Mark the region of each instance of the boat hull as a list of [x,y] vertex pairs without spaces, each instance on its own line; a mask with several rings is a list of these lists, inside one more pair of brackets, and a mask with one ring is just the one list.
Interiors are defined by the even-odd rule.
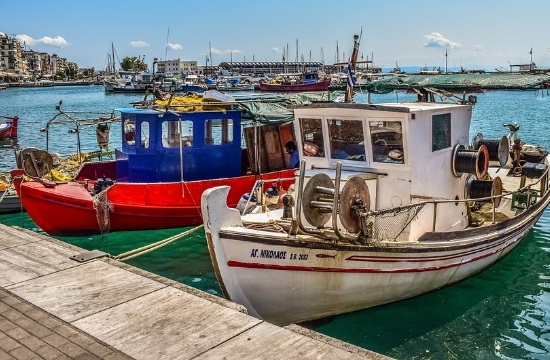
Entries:
[[327,80],[311,83],[289,84],[290,85],[280,84],[273,84],[262,82],[259,84],[260,88],[260,91],[277,92],[295,92],[318,91],[328,91],[331,81],[330,79],[325,79]]
[[20,119],[16,116],[12,117],[0,116],[6,120],[6,122],[1,124],[0,125],[0,141],[6,140],[15,139],[18,137],[18,121]]
[[[19,196],[25,209],[38,226],[50,235],[78,235],[99,233],[109,231],[145,230],[182,227],[202,224],[200,209],[200,194],[209,187],[230,184],[234,190],[229,197],[229,203],[236,206],[242,195],[251,191],[258,177],[251,175],[239,177],[185,182],[181,183],[116,183],[106,191],[108,203],[95,198],[94,208],[94,198],[81,182],[70,182],[46,188],[42,183],[33,181],[21,183],[17,188]],[[283,188],[287,188],[294,180],[294,170],[290,169],[261,175],[267,189],[276,179],[281,179]],[[97,216],[110,204],[112,206],[106,217]]]
[[207,190],[203,196],[203,210],[207,240],[213,263],[220,283],[226,295],[232,300],[246,307],[250,314],[276,324],[296,323],[372,307],[420,295],[453,284],[480,272],[493,264],[515,248],[534,225],[549,202],[548,194],[535,206],[523,214],[504,223],[466,231],[450,240],[439,240],[452,235],[441,233],[432,233],[416,242],[389,243],[376,245],[355,245],[331,241],[303,235],[293,236],[287,234],[247,229],[239,225],[241,215],[223,205],[225,188]]
[[15,193],[9,193],[4,195],[4,191],[0,191],[0,214],[3,214],[19,212],[25,211],[23,210],[20,199]]

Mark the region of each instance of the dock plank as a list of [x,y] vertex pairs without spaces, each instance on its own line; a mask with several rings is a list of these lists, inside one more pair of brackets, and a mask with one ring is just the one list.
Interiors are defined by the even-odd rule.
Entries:
[[6,287],[10,285],[39,277],[75,266],[75,262],[68,258],[77,252],[57,245],[52,243],[44,242],[38,247],[35,242],[30,242],[22,245],[6,248],[0,251],[0,282],[0,286]]
[[164,287],[165,285],[124,270],[101,261],[91,261],[73,267],[18,284],[6,287],[10,291],[32,303],[68,322],[74,321],[83,317],[88,316]]
[[261,320],[194,296],[173,288],[165,288],[99,313],[74,322],[71,324],[82,330],[138,359],[164,359],[169,358],[190,359],[234,337],[261,322]]
[[18,230],[2,224],[0,224],[0,250],[12,247],[26,244],[34,242],[40,241],[40,239],[30,234],[19,231]]
[[240,359],[238,360],[270,359],[365,359],[365,355],[362,349],[357,348],[357,353],[353,353],[331,345],[325,342],[315,340],[284,328],[279,327],[263,321],[262,323],[250,329],[236,337],[224,343],[197,357],[199,359]]

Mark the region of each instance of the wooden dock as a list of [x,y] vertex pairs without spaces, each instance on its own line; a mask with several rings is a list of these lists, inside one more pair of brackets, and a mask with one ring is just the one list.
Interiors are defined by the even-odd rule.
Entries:
[[13,359],[53,358],[106,359],[246,359],[388,359],[384,356],[334,339],[296,325],[279,327],[247,315],[244,307],[224,299],[114,260],[97,252],[99,257],[88,259],[89,252],[46,236],[23,229],[0,224],[0,358]]

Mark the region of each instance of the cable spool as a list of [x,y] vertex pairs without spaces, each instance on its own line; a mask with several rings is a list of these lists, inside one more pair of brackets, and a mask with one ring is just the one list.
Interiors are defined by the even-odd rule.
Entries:
[[474,139],[472,143],[473,149],[478,150],[482,144],[483,145],[487,146],[490,161],[496,161],[502,166],[506,165],[508,161],[510,153],[510,145],[509,140],[505,135],[500,139],[492,140],[488,140],[483,139],[483,134],[478,133]]
[[305,218],[310,225],[317,227],[321,227],[328,222],[331,217],[332,211],[332,205],[334,198],[334,184],[331,178],[326,174],[320,173],[315,175],[309,180],[304,189],[302,195],[302,207]]
[[358,176],[353,176],[347,180],[342,190],[339,200],[340,220],[344,228],[351,233],[358,233],[361,229],[361,218],[353,211],[353,207],[360,207],[366,209],[370,209],[370,195],[368,186],[364,179]]
[[453,150],[452,159],[452,169],[454,176],[459,177],[464,173],[471,173],[475,175],[478,180],[484,179],[487,174],[489,162],[489,153],[486,145],[481,144],[478,150],[471,150],[465,149],[463,145],[457,144]]
[[[498,196],[502,194],[502,182],[500,177],[496,177],[492,180],[475,180],[471,174],[466,182],[465,193],[466,198],[474,199],[485,198],[489,197]],[[494,199],[494,206],[497,207],[500,205],[501,200],[500,196]],[[474,202],[469,202],[468,205],[472,206]],[[490,200],[485,200],[481,202],[490,202]]]

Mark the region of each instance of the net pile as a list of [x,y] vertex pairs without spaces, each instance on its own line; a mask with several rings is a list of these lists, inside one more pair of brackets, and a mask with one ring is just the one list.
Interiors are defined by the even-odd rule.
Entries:
[[364,227],[365,227],[364,232],[368,238],[377,241],[391,240],[396,241],[406,241],[409,235],[411,222],[423,208],[426,203],[422,203],[378,211],[372,211],[362,214]]
[[99,193],[93,197],[93,206],[96,211],[96,217],[98,222],[100,233],[103,234],[110,232],[110,213],[114,208],[113,204],[109,201],[106,190]]

